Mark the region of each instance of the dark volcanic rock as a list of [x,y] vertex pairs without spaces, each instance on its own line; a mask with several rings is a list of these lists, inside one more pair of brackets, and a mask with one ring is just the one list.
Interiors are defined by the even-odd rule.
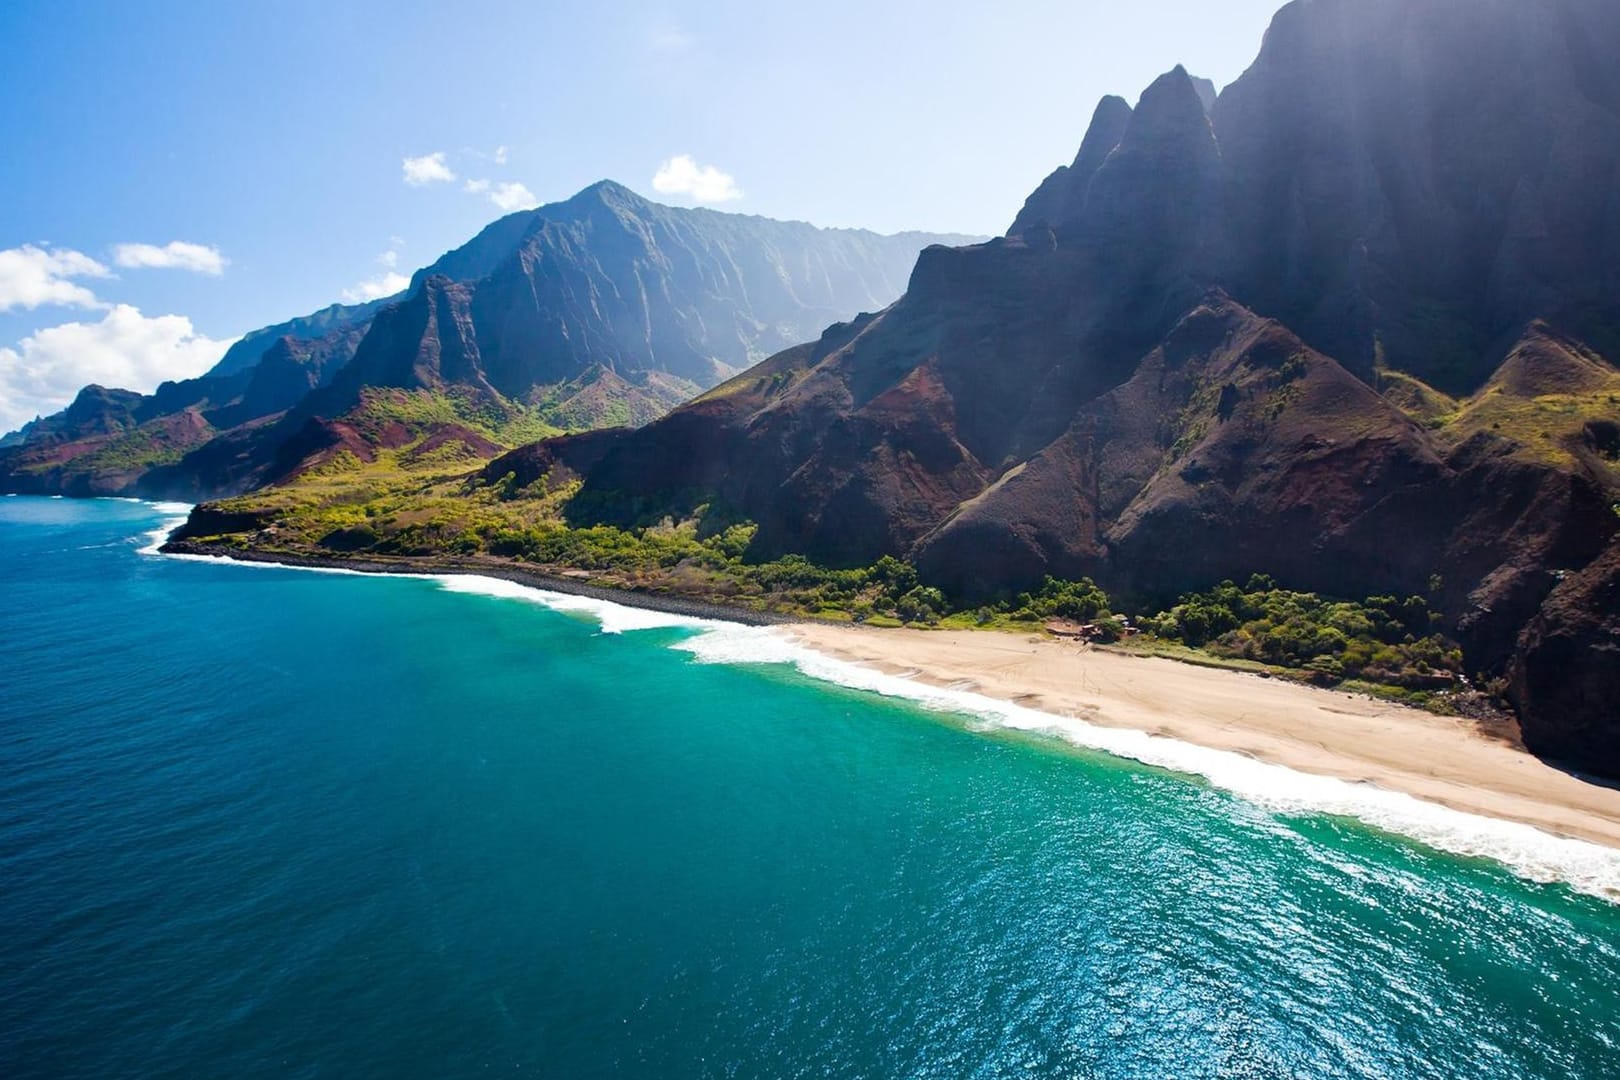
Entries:
[[351,361],[326,388],[302,404],[300,411],[310,415],[338,416],[358,402],[364,388],[441,389],[460,385],[492,397],[496,393],[486,378],[471,315],[472,288],[437,276],[429,278],[412,296],[378,314]]
[[314,340],[284,336],[267,348],[256,365],[244,373],[248,381],[240,396],[230,404],[211,413],[210,420],[223,429],[282,412],[296,405],[314,390],[326,385],[350,362],[366,332],[364,328],[348,327]]
[[[1217,295],[1188,315],[1138,366],[1133,378],[1081,409],[1069,431],[924,541],[916,555],[940,579],[969,572],[976,533],[1043,529],[1040,542],[1030,542],[1020,585],[1047,573],[1101,576],[1132,595],[1166,599],[1194,586],[1263,569],[1306,587],[1343,594],[1372,579],[1417,592],[1438,557],[1438,538],[1397,547],[1365,545],[1365,535],[1393,531],[1425,536],[1422,507],[1402,494],[1444,482],[1447,470],[1417,427],[1334,361],[1309,349],[1287,330]],[[969,537],[956,536],[964,523],[973,527]]]
[[82,389],[68,408],[54,416],[36,420],[18,433],[23,437],[18,443],[63,443],[100,435],[109,435],[129,429],[139,423],[139,408],[143,396],[129,391],[90,385]]
[[260,363],[266,352],[283,339],[313,340],[348,331],[363,331],[373,315],[398,297],[390,297],[355,305],[333,305],[314,313],[250,332],[232,346],[208,374],[212,376],[227,376],[250,370]]
[[1132,109],[1121,97],[1107,96],[1098,104],[1073,165],[1059,167],[1029,198],[1007,235],[1016,235],[1038,226],[1056,227],[1070,221],[1084,205],[1090,182],[1106,158],[1120,142],[1130,121]]
[[1620,775],[1620,594],[1620,543],[1616,543],[1582,572],[1571,575],[1551,593],[1538,616],[1528,626],[1510,670],[1510,695],[1518,710],[1525,744],[1538,754],[1607,775]]
[[272,522],[274,515],[270,512],[225,510],[216,506],[204,505],[195,508],[182,526],[170,535],[170,542],[236,533],[253,532],[263,528]]
[[1585,336],[1614,335],[1614,302],[1620,278],[1620,115],[1613,109],[1613,78],[1591,59],[1620,45],[1620,21],[1608,0],[1297,0],[1278,13],[1254,67],[1222,93],[1212,112],[1225,170],[1224,274],[1233,293],[1262,313],[1277,317],[1355,371],[1369,374],[1378,358],[1455,393],[1473,391],[1492,373],[1483,363],[1493,341],[1535,317],[1558,316]]
[[480,478],[487,483],[498,483],[510,477],[514,490],[524,488],[543,478],[554,484],[562,484],[579,478],[597,465],[606,451],[616,445],[625,429],[601,429],[530,445],[497,457],[481,471]]

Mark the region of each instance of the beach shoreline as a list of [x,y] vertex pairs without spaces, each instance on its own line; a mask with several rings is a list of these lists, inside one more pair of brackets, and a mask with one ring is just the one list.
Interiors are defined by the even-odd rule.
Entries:
[[1620,849],[1620,788],[1574,776],[1480,730],[1466,717],[1447,717],[1347,692],[1026,635],[859,627],[798,622],[786,629],[798,644],[828,657],[945,690],[962,691],[1103,728],[1133,731],[1245,757],[1305,774],[1378,787],[1464,813],[1528,825],[1552,835]]
[[749,610],[670,595],[594,584],[585,579],[559,576],[516,566],[506,560],[457,558],[440,556],[361,557],[313,555],[290,552],[244,549],[187,540],[170,540],[157,547],[157,553],[318,570],[341,570],[357,573],[427,577],[450,574],[489,577],[528,587],[646,610],[698,619],[734,623],[753,627],[778,626],[805,622],[804,617]]

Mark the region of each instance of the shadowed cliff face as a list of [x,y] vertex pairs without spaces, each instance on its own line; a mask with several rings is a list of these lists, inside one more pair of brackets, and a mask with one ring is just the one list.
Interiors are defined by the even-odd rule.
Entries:
[[1276,316],[1359,373],[1370,373],[1377,359],[1455,394],[1473,391],[1490,375],[1490,349],[1533,317],[1557,317],[1579,334],[1614,341],[1613,303],[1620,275],[1620,124],[1611,77],[1593,55],[1609,55],[1620,34],[1612,4],[1581,0],[1368,0],[1294,3],[1278,14],[1255,66],[1222,94],[1212,113],[1226,168],[1224,274],[1234,291],[1262,313]]
[[1132,109],[1122,97],[1108,96],[1099,103],[1073,165],[1058,167],[1029,198],[1007,235],[1017,235],[1040,225],[1054,226],[1075,220],[1083,211],[1091,180],[1114,148],[1118,146],[1130,121]]
[[[1620,111],[1613,66],[1600,60],[1620,37],[1616,6],[1596,0],[1298,0],[1278,13],[1256,63],[1209,108],[1217,164],[1190,133],[1161,117],[1161,141],[1182,177],[1202,176],[1201,196],[1219,193],[1214,212],[1185,185],[1181,199],[1167,199],[1162,172],[1147,170],[1126,191],[1142,197],[1123,208],[1127,235],[1162,259],[1151,223],[1181,213],[1171,231],[1182,245],[1209,253],[1197,272],[1367,378],[1380,361],[1453,393],[1470,393],[1491,374],[1490,351],[1532,318],[1555,317],[1612,351],[1620,340],[1613,309],[1620,273]],[[1107,202],[1098,205],[1117,157],[1131,153],[1128,105],[1105,98],[1074,164],[1050,176],[1021,212],[1009,236],[1044,225],[1089,244],[1107,239]],[[1198,127],[1182,91],[1183,128]],[[1165,97],[1158,84],[1143,97],[1143,105]]]
[[[290,338],[301,341],[315,341],[352,331],[362,334],[372,317],[395,298],[385,298],[358,305],[332,305],[318,312],[248,333],[232,346],[209,373],[207,377],[220,377],[238,374],[254,368],[281,339]],[[353,356],[351,347],[347,355]]]
[[1543,608],[1525,632],[1521,650],[1511,663],[1510,694],[1521,714],[1534,719],[1524,732],[1529,747],[1537,753],[1609,776],[1620,776],[1620,738],[1616,738],[1615,706],[1620,700],[1620,544],[1615,544],[1581,573],[1571,575],[1553,591]]
[[[1620,215],[1619,81],[1595,57],[1620,52],[1620,22],[1608,6],[1576,0],[1302,0],[1281,11],[1253,68],[1215,100],[1181,68],[1154,82],[1134,109],[1118,98],[1101,103],[1075,160],[1040,184],[1007,237],[974,247],[923,252],[904,298],[878,316],[834,328],[815,346],[787,351],[645,429],[596,442],[570,468],[584,480],[574,518],[634,524],[714,501],[758,522],[757,555],[798,552],[831,564],[865,564],[885,554],[912,558],[927,579],[971,598],[1029,586],[1046,574],[1087,575],[1144,602],[1263,570],[1294,586],[1349,596],[1423,592],[1447,612],[1477,671],[1502,672],[1564,571],[1588,566],[1620,527],[1620,434],[1620,370]],[[1527,738],[1548,719],[1525,692]],[[1565,593],[1564,610],[1579,610],[1595,592]],[[1601,739],[1620,739],[1611,720],[1600,721]]]

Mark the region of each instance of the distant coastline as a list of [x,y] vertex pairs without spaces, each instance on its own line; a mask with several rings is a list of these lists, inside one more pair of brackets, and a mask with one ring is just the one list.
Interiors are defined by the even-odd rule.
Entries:
[[687,617],[735,623],[748,626],[774,626],[806,622],[805,618],[704,602],[688,598],[631,589],[606,587],[583,580],[514,567],[509,561],[431,556],[380,557],[316,556],[292,552],[262,551],[188,540],[171,540],[158,547],[161,554],[212,558],[262,564],[279,564],[297,568],[345,570],[358,573],[427,576],[447,574],[479,575],[539,589]]

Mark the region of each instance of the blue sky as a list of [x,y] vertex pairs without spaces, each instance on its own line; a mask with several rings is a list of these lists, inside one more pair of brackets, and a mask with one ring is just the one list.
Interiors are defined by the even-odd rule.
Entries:
[[1178,61],[1225,86],[1251,62],[1278,0],[952,3],[947,0],[826,0],[813,4],[520,3],[108,2],[13,0],[0,6],[0,39],[11,46],[0,80],[0,430],[50,408],[87,378],[150,390],[160,378],[193,375],[243,331],[389,287],[510,208],[561,199],[597,179],[612,178],[661,201],[875,229],[1000,233],[1044,174],[1071,158],[1098,97],[1116,92],[1130,99]]

